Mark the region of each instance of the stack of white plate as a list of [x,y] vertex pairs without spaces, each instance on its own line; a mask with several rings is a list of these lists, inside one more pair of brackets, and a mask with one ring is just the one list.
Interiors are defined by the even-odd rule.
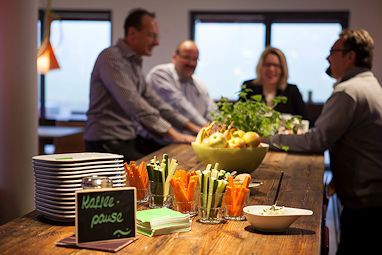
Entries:
[[70,222],[75,220],[75,191],[82,190],[82,180],[84,177],[99,176],[105,176],[110,178],[113,183],[113,187],[124,187],[126,184],[126,176],[123,165],[123,155],[104,153],[69,153],[65,154],[57,154],[36,156],[32,158],[35,180],[35,200],[36,210],[45,217],[55,221]]

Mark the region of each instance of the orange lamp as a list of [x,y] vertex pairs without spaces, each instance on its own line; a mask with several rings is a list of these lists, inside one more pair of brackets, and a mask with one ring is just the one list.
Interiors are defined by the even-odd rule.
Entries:
[[44,21],[45,26],[44,37],[41,46],[38,51],[37,58],[37,69],[38,73],[42,74],[46,74],[49,70],[59,69],[60,67],[56,58],[52,47],[50,41],[50,30],[51,22],[53,21],[54,17],[50,9],[51,1],[52,0],[47,0],[47,6],[45,14]]

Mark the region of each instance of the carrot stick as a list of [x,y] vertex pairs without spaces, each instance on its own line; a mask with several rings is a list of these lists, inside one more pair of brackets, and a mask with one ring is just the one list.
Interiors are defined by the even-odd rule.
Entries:
[[246,196],[248,194],[249,190],[249,189],[242,187],[238,189],[237,200],[234,202],[236,202],[235,207],[235,213],[234,211],[235,216],[240,216],[241,212],[243,208]]
[[190,202],[194,200],[195,191],[197,186],[197,182],[193,179],[191,179],[188,186],[187,193],[187,201]]
[[181,202],[183,203],[178,204],[178,208],[183,212],[187,211],[187,205],[185,204],[181,204],[187,202],[187,196],[184,190],[184,189],[181,184],[180,181],[175,181],[175,189],[176,193],[175,194],[177,201]]
[[146,164],[143,160],[140,164],[139,169],[140,176],[141,176],[144,188],[147,188],[148,182],[148,175],[147,171]]
[[249,184],[251,180],[251,177],[247,175],[243,181],[242,185],[244,188],[248,188]]
[[230,175],[228,178],[228,185],[232,187],[232,192],[235,192],[235,185],[233,179],[232,175],[231,177]]
[[176,187],[175,185],[178,195],[178,200],[181,202],[188,202],[186,193],[184,189],[179,181],[176,181],[175,183]]
[[141,180],[138,167],[135,162],[136,161],[131,161],[130,163],[130,167],[134,175],[135,181],[136,186],[135,187],[139,189],[143,189],[145,188],[143,184],[142,179]]
[[226,188],[225,192],[224,201],[227,206],[228,211],[228,215],[232,216],[232,211],[234,204],[232,202],[232,187],[227,185]]
[[127,174],[128,179],[130,187],[131,186],[135,186],[135,180],[132,172],[130,166],[126,163],[124,163],[124,167]]

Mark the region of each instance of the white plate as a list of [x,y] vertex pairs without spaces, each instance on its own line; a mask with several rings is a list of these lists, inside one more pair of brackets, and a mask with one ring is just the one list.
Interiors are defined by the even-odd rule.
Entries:
[[34,164],[33,163],[33,168],[36,170],[48,171],[55,172],[66,172],[70,173],[73,171],[80,171],[99,170],[108,169],[113,168],[124,169],[124,168],[123,164],[112,164],[94,165],[90,166],[72,167],[54,167],[38,166]]
[[75,215],[65,215],[50,213],[40,209],[36,208],[36,211],[44,217],[50,220],[61,222],[74,222],[75,218]]
[[41,191],[54,192],[74,192],[78,190],[82,190],[82,187],[72,188],[54,188],[42,186],[37,185],[35,186],[37,190]]
[[72,200],[74,201],[58,201],[50,199],[47,199],[40,195],[36,196],[35,197],[35,201],[37,201],[53,205],[62,206],[75,206],[75,199]]
[[[244,214],[246,218],[250,223],[253,227],[261,231],[270,232],[282,232],[286,230],[291,224],[301,216],[308,216],[313,214],[313,211],[305,209],[293,208],[287,207],[283,207],[279,214],[275,215],[263,215],[264,210],[268,210],[272,205],[253,205],[249,206],[243,208]],[[278,205],[277,208],[281,208]]]
[[68,184],[58,184],[46,182],[37,181],[36,179],[35,184],[35,186],[45,187],[52,188],[70,188],[68,189],[76,188],[80,188],[82,187],[82,183]]
[[74,163],[59,163],[61,164],[53,163],[49,163],[42,161],[34,161],[33,159],[32,164],[35,166],[47,167],[54,168],[59,168],[64,167],[62,168],[79,167],[85,167],[101,165],[118,164],[122,164],[123,166],[123,160],[112,159],[110,160],[105,160],[89,161]]
[[71,215],[75,216],[75,210],[71,211],[51,209],[40,205],[39,204],[35,204],[36,209],[40,209],[39,210],[53,214],[55,214],[63,216],[71,216]]
[[115,178],[124,178],[122,177],[126,174],[125,173],[124,171],[108,171],[110,172],[105,172],[89,173],[73,175],[51,175],[45,174],[35,173],[35,177],[37,178],[52,179],[56,180],[61,179],[81,179],[85,177],[90,177],[95,175],[100,176],[107,176],[110,178],[114,177]]
[[36,187],[35,190],[36,195],[41,194],[46,195],[59,200],[67,198],[74,199],[75,194],[74,190],[73,192],[63,192],[51,191],[41,190],[40,188]]
[[[35,182],[40,182],[54,184],[82,184],[82,178],[80,179],[47,179],[43,177],[36,177],[35,175]],[[113,182],[114,183],[125,183],[126,181],[126,175],[121,176],[123,177],[117,176],[108,176]]]
[[[76,188],[80,188],[82,187],[82,183],[80,182],[72,184],[52,183],[46,182],[42,182],[37,180],[36,182],[35,180],[35,186],[51,188],[60,188],[64,189],[68,188],[71,189]],[[127,183],[123,180],[114,180],[113,183],[113,187],[118,187],[127,185],[125,184]]]
[[114,172],[118,174],[122,174],[125,172],[124,168],[108,168],[104,169],[100,168],[102,169],[96,169],[77,171],[55,171],[38,169],[34,169],[35,173],[43,175],[58,176],[71,176],[85,174],[98,174],[104,172],[109,172],[116,171]]
[[260,181],[255,181],[250,183],[249,182],[248,188],[256,188],[262,185],[264,183]]
[[70,153],[58,154],[42,155],[31,157],[35,161],[41,162],[60,163],[58,164],[65,163],[76,163],[85,161],[106,160],[119,159],[123,159],[122,155],[107,153],[83,152],[85,153]]
[[[52,187],[41,185],[40,185],[37,183],[35,183],[35,188],[41,191],[56,192],[74,192],[78,190],[82,190],[82,185],[80,185],[77,187],[71,187],[73,188],[67,187]],[[124,183],[113,183],[113,187],[124,187],[127,185]]]
[[35,191],[35,197],[41,198],[47,200],[52,200],[54,202],[75,202],[75,198],[74,194],[73,196],[62,197],[54,196],[47,194],[44,192],[39,191]]
[[46,208],[54,210],[72,211],[74,210],[75,212],[75,205],[71,206],[67,205],[56,205],[48,203],[46,203],[40,200],[36,200],[35,203],[37,205],[42,206]]

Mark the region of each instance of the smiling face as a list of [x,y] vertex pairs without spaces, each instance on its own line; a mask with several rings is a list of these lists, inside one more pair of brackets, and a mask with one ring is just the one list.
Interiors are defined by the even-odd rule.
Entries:
[[265,57],[260,70],[261,80],[262,81],[264,86],[275,88],[276,88],[280,80],[280,79],[282,72],[281,63],[277,55],[273,54],[274,53],[270,53]]
[[152,51],[155,46],[159,45],[159,29],[156,20],[152,17],[146,15],[142,17],[141,24],[141,28],[139,29],[135,27],[129,27],[128,33],[126,37],[126,41],[130,48],[134,51],[141,56],[152,56]]
[[183,78],[191,78],[197,66],[198,59],[199,55],[199,52],[197,47],[195,43],[191,41],[184,41],[179,45],[177,50],[174,54],[172,60],[175,66],[175,68],[179,76]]
[[338,39],[331,48],[330,53],[327,59],[330,65],[329,67],[331,72],[332,77],[338,80],[350,69],[355,66],[355,52],[345,50],[343,45],[343,41],[342,39]]

